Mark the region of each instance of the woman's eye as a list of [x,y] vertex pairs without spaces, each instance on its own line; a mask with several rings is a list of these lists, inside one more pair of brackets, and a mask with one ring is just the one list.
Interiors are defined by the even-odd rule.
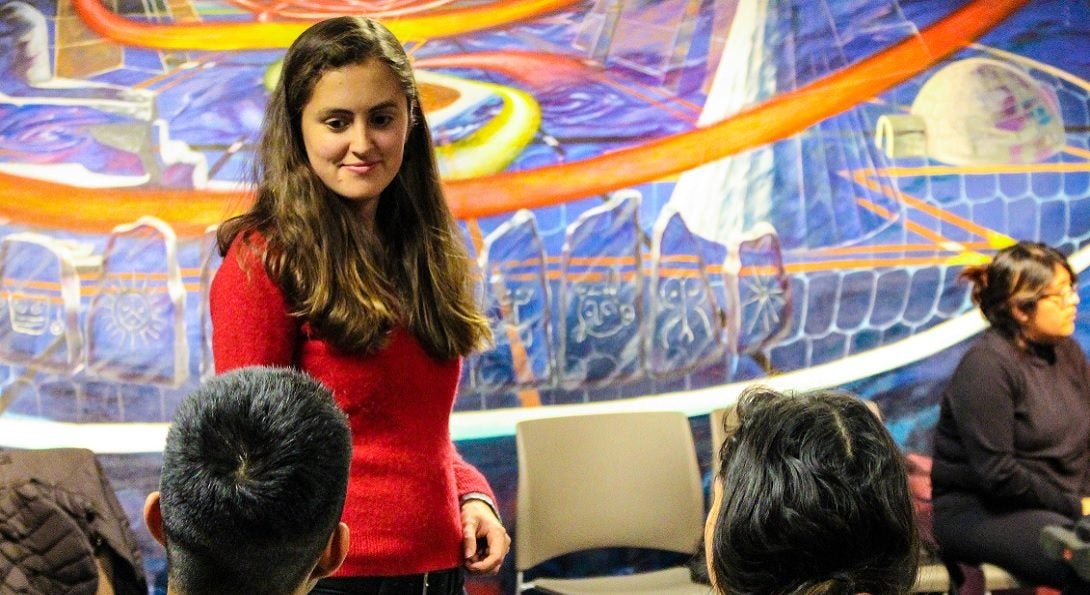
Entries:
[[376,126],[383,127],[390,125],[393,121],[394,117],[388,114],[376,114],[371,119],[372,124]]
[[333,118],[325,120],[325,124],[329,129],[334,130],[342,130],[348,126],[348,121],[342,118]]

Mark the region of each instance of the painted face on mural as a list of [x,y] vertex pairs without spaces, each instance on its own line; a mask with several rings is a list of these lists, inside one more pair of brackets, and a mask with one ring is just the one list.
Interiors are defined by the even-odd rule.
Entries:
[[36,8],[26,3],[17,0],[0,5],[0,36],[5,38],[5,46],[10,47],[10,63],[11,74],[31,84],[41,83],[52,79],[52,71],[50,65],[47,24],[44,15]]
[[326,186],[344,199],[357,202],[367,222],[373,219],[379,196],[395,177],[402,163],[409,126],[408,101],[394,73],[379,61],[371,59],[364,62],[326,71],[318,80],[301,116],[301,130],[310,167]]
[[1037,343],[1051,343],[1072,335],[1075,329],[1075,322],[1079,300],[1077,288],[1073,287],[1071,278],[1067,270],[1061,266],[1055,266],[1052,281],[1041,294],[1034,311],[1026,316],[1022,324],[1026,338]]

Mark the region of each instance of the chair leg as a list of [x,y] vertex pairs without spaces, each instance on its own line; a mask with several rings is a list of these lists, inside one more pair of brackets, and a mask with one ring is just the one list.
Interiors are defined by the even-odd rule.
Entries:
[[946,566],[949,578],[949,587],[946,595],[960,595],[961,589],[966,581],[966,577],[961,565],[959,563],[940,557],[940,562]]

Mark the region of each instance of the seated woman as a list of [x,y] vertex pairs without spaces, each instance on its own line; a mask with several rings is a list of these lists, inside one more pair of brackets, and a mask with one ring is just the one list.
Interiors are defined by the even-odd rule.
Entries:
[[781,394],[763,386],[747,389],[739,398],[737,428],[730,431],[721,451],[721,462],[713,488],[713,500],[705,531],[705,545],[710,575],[715,593],[875,595],[907,593],[916,579],[918,539],[903,457],[878,417],[859,399],[849,394],[826,391],[802,394]]
[[997,253],[989,264],[965,269],[961,275],[972,283],[972,298],[991,325],[965,353],[943,395],[936,433],[932,477],[935,535],[945,559],[999,565],[1026,582],[1062,588],[1067,592],[1090,592],[1065,563],[1045,558],[1038,545],[1041,528],[1051,525],[1068,526],[1084,512],[1083,497],[1090,493],[1090,364],[1073,338],[1078,298],[1075,273],[1061,253],[1041,243],[1020,242]]

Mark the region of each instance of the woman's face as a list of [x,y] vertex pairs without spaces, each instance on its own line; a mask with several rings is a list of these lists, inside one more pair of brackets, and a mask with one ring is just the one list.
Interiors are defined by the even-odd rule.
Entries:
[[301,128],[304,145],[311,169],[330,190],[347,200],[357,202],[366,221],[373,221],[379,195],[392,181],[401,167],[409,126],[408,101],[397,78],[388,67],[375,58],[364,62],[326,71],[319,78],[308,101],[301,112]]
[[1052,281],[1042,292],[1032,313],[1023,314],[1021,322],[1025,338],[1036,343],[1051,343],[1072,335],[1075,329],[1075,320],[1079,299],[1077,288],[1073,287],[1070,275],[1064,267],[1057,265],[1054,269]]

